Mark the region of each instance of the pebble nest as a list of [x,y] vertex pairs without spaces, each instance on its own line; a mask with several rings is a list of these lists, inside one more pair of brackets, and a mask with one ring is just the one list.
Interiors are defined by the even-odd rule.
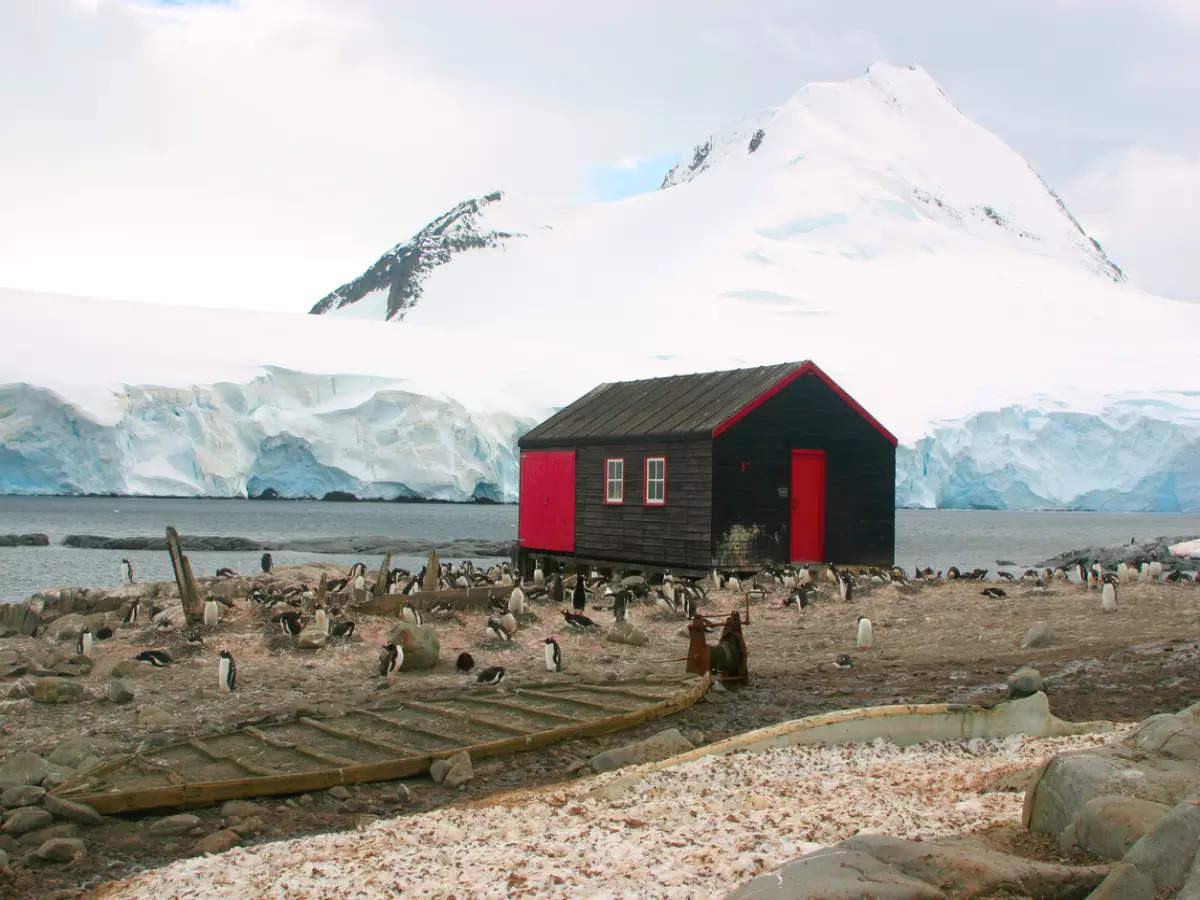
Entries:
[[1122,738],[1133,726],[1120,726],[1112,733],[1055,738],[1008,737],[1003,739],[924,743],[901,749],[885,742],[785,748],[707,757],[646,774],[615,800],[590,798],[589,791],[638,770],[627,769],[554,788],[371,823],[358,830],[234,849],[223,854],[184,860],[103,887],[98,896],[157,899],[201,897],[353,898],[400,893],[411,896],[500,898],[530,896],[682,898],[719,897],[763,871],[856,834],[877,833],[912,839],[932,839],[1019,821],[1024,793],[990,787],[1000,778],[1029,769],[1057,753],[1102,745]]

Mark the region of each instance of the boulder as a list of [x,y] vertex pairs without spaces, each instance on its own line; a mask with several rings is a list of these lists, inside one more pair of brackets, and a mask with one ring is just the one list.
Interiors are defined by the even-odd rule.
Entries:
[[57,660],[50,670],[54,676],[69,677],[81,677],[90,674],[94,666],[92,659],[86,656],[78,655]]
[[121,678],[114,677],[110,677],[108,681],[108,697],[111,702],[117,704],[122,704],[130,702],[134,698],[135,694],[127,681]]
[[11,633],[27,636],[35,636],[41,624],[41,620],[37,612],[30,608],[29,603],[22,603],[0,604],[0,635]]
[[349,789],[342,785],[335,785],[327,790],[328,797],[338,801],[343,801],[351,799],[352,795]]
[[33,853],[38,859],[48,862],[69,862],[86,855],[86,847],[83,841],[77,838],[51,838],[42,843]]
[[83,699],[84,694],[83,687],[79,682],[68,678],[53,676],[39,678],[34,684],[32,698],[35,702],[48,703],[60,703],[77,702]]
[[35,785],[40,784],[50,770],[50,765],[41,757],[28,751],[20,751],[10,756],[0,764],[0,786],[15,785]]
[[196,843],[196,851],[201,854],[217,854],[222,853],[236,846],[241,842],[241,838],[234,830],[222,829],[205,836]]
[[11,869],[8,863],[8,854],[6,850],[0,848],[0,875],[11,875]]
[[9,809],[20,807],[39,805],[46,794],[46,789],[40,786],[28,785],[15,785],[5,788],[0,794],[0,808]]
[[310,650],[316,650],[324,648],[328,641],[328,636],[325,632],[312,629],[305,629],[297,636],[296,643],[297,649]]
[[137,675],[142,669],[143,664],[136,660],[127,660],[118,661],[109,671],[110,678],[116,678],[123,679],[132,677]]
[[613,622],[606,635],[607,641],[637,646],[643,646],[648,643],[648,636],[626,619],[622,619]]
[[96,759],[104,754],[106,745],[89,738],[84,737],[68,739],[60,742],[47,758],[48,762],[61,766],[79,769],[85,762]]
[[1166,805],[1134,798],[1108,795],[1093,798],[1087,802],[1059,838],[1060,848],[1065,855],[1077,847],[1104,859],[1119,860],[1170,809]]
[[446,787],[456,788],[473,779],[473,769],[469,753],[464,750],[447,760],[449,767],[442,782]]
[[260,804],[244,800],[229,800],[222,805],[220,811],[221,815],[225,817],[244,817],[267,814],[268,809]]
[[594,772],[600,773],[627,766],[660,760],[693,749],[692,743],[687,740],[676,727],[661,732],[645,740],[605,751],[592,757],[588,763]]
[[27,806],[18,808],[10,811],[5,815],[2,830],[9,835],[18,836],[52,824],[53,818],[51,813],[40,807]]
[[450,768],[450,764],[448,759],[438,759],[432,763],[429,770],[429,774],[432,780],[436,783],[441,784],[444,780]]
[[404,659],[400,667],[400,671],[413,671],[433,668],[437,664],[440,652],[440,645],[435,628],[431,625],[421,625],[417,626],[407,622],[401,622],[391,630],[388,639],[404,649]]
[[943,843],[909,841],[881,835],[861,835],[804,856],[772,871],[758,876],[725,896],[727,900],[766,900],[770,898],[847,898],[870,897],[882,900],[916,900],[920,898],[1011,896],[1014,886],[1020,886],[1019,896],[1048,897],[1083,897],[1106,876],[1106,866],[1075,867],[1034,861],[989,850],[961,841]]
[[58,818],[87,825],[99,825],[104,823],[104,817],[89,806],[60,798],[53,794],[47,794],[44,799],[43,805],[46,810]]
[[1043,690],[1044,683],[1039,671],[1026,665],[1013,672],[1007,679],[1008,692],[1011,699],[1019,699],[1030,696]]
[[150,824],[149,829],[150,833],[159,836],[174,836],[184,834],[201,825],[200,819],[195,814],[181,813],[162,818]]
[[1022,637],[1019,644],[1021,649],[1035,649],[1049,646],[1055,642],[1055,636],[1048,623],[1044,621],[1037,621],[1029,628]]
[[151,706],[142,706],[137,711],[137,723],[140,728],[162,728],[169,727],[173,721],[170,713],[162,708]]

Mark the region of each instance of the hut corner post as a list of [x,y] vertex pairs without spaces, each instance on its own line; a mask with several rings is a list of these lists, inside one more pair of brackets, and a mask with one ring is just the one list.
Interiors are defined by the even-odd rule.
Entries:
[[426,592],[438,591],[440,575],[440,563],[437,550],[433,548],[430,553],[423,584],[421,586],[421,591]]
[[382,562],[379,572],[372,589],[372,596],[379,597],[388,593],[388,578],[390,573],[391,551],[387,551]]
[[200,625],[203,621],[203,608],[197,595],[194,577],[187,557],[183,555],[178,534],[174,526],[166,526],[167,546],[180,594],[182,607],[188,625]]

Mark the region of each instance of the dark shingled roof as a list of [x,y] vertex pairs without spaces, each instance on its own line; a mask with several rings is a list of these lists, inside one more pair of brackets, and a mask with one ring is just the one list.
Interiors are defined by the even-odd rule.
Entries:
[[759,367],[601,384],[524,435],[518,443],[522,449],[591,443],[608,440],[675,440],[699,436],[715,437],[778,390],[803,374],[816,374],[895,445],[896,439],[809,360]]

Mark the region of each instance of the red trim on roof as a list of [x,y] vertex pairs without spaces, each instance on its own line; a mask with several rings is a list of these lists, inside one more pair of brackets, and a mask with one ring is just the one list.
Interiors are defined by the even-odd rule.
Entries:
[[711,437],[716,438],[759,407],[769,399],[799,378],[807,374],[815,374],[846,403],[894,446],[898,445],[898,440],[846,392],[813,362],[808,361],[784,377],[770,388],[759,395],[713,429]]

